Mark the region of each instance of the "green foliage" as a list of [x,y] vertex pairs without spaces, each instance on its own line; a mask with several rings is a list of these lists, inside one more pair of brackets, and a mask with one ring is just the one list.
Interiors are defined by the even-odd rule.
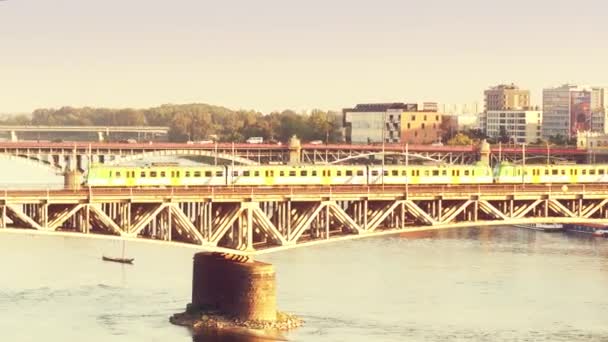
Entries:
[[259,112],[250,110],[233,110],[223,107],[196,103],[179,105],[167,104],[147,109],[123,109],[62,107],[58,109],[35,109],[30,118],[24,116],[0,118],[0,124],[33,125],[101,126],[170,126],[169,140],[177,142],[204,140],[214,137],[223,142],[244,142],[248,137],[257,136],[263,137],[265,141],[278,141],[287,142],[292,135],[296,135],[304,141],[320,140],[332,143],[341,141],[342,135],[341,114],[337,112],[327,112],[315,109],[309,114],[299,114],[291,110],[286,110],[265,115]]
[[459,133],[454,136],[454,137],[449,140],[448,139],[447,145],[472,145],[474,141],[467,135],[463,133]]

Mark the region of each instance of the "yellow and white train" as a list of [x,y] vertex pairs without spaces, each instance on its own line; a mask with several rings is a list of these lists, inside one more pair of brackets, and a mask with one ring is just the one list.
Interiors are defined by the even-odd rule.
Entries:
[[479,163],[472,165],[369,165],[270,165],[248,166],[183,166],[167,163],[144,166],[108,166],[100,165],[91,167],[86,178],[85,185],[92,187],[121,187],[204,186],[261,186],[320,185],[324,186],[349,185],[365,185],[386,184],[390,185],[409,184],[457,184],[524,183],[536,184],[551,183],[608,183],[608,164],[590,165],[522,165],[502,163],[492,170],[489,166]]

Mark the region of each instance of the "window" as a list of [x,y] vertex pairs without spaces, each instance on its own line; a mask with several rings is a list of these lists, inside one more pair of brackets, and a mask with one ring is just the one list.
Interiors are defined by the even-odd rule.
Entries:
[[411,121],[415,121],[416,116],[415,115],[411,115]]
[[439,170],[433,170],[432,173],[433,176],[439,176]]
[[422,129],[426,128],[425,127],[425,123],[422,123],[421,126]]
[[289,176],[291,177],[295,177],[296,175],[296,171],[289,171]]
[[312,171],[311,172],[311,176],[316,177],[317,176],[317,172],[318,171],[314,170]]
[[205,177],[212,177],[212,171],[205,171]]
[[336,176],[341,176],[342,174],[341,170],[337,170],[336,172]]
[[561,171],[561,175],[565,175],[566,174],[566,170],[562,169]]
[[549,175],[549,170],[547,169],[545,169],[544,172],[545,175]]
[[392,170],[391,175],[394,176],[398,176],[399,174],[398,170]]
[[586,169],[582,169],[581,172],[582,170],[582,175],[586,175],[587,171]]
[[193,177],[201,177],[201,172],[199,171],[194,171],[193,173]]
[[558,174],[558,170],[557,169],[553,169],[555,170],[552,170],[552,175],[557,175]]
[[364,174],[363,170],[358,170],[356,173],[357,176],[363,176]]
[[259,171],[255,171],[254,174],[255,177],[259,177],[260,176],[260,172]]
[[469,170],[464,170],[464,176],[469,176]]
[[216,171],[215,175],[217,176],[215,177],[223,177],[223,171]]
[[388,170],[384,170],[383,172],[383,176],[388,176],[389,174]]
[[176,177],[178,177],[179,179],[180,175],[180,171],[176,171]]
[[150,177],[157,177],[157,172],[155,171],[151,171],[150,173]]
[[379,174],[380,173],[376,170],[374,170],[371,172],[372,176],[378,176]]
[[141,171],[140,176],[141,178],[145,178],[146,176],[146,172],[145,171]]
[[121,172],[119,171],[116,172],[116,177],[121,177]]
[[423,117],[423,121],[426,121],[427,119],[427,115],[424,115]]
[[604,175],[605,171],[604,169],[599,169],[598,172],[599,175]]
[[244,177],[249,177],[250,175],[250,171],[248,170],[246,171],[244,171],[243,174]]
[[165,171],[161,171],[160,174],[161,177],[166,177],[166,172]]
[[284,177],[285,176],[285,172],[284,171],[280,171],[279,174],[280,177]]
[[301,176],[305,177],[309,174],[308,173],[306,170],[302,170],[300,174],[301,174]]
[[429,174],[429,170],[425,170],[424,172],[424,176],[429,176],[430,172]]
[[441,174],[443,175],[441,176],[446,176],[447,174],[447,170],[442,170]]
[[590,169],[589,171],[589,175],[595,175],[595,169]]
[[350,177],[350,176],[354,175],[353,174],[352,170],[346,170],[345,173],[345,175]]
[[239,176],[239,172],[237,171],[233,171],[233,177],[235,177]]

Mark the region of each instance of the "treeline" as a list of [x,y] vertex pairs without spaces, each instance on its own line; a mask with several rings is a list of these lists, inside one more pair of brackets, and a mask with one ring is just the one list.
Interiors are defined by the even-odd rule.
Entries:
[[248,137],[257,136],[262,137],[267,141],[278,141],[285,142],[294,134],[304,141],[321,140],[333,143],[342,141],[342,121],[340,113],[314,110],[309,114],[299,114],[291,110],[266,114],[249,110],[233,110],[223,107],[204,104],[193,104],[173,105],[169,104],[147,109],[115,109],[83,107],[84,108],[66,107],[55,109],[36,109],[30,117],[23,115],[0,118],[0,124],[37,125],[94,126],[170,126],[169,140],[176,142],[203,140],[215,137],[222,142],[244,142]]

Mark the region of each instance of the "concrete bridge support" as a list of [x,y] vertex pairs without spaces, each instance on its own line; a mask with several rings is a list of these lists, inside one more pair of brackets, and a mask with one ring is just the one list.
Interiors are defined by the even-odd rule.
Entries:
[[212,311],[218,311],[227,316],[237,318],[242,321],[267,321],[272,322],[277,319],[276,298],[276,287],[275,272],[272,265],[251,260],[247,257],[241,257],[229,254],[209,253],[198,253],[194,257],[193,268],[192,301],[189,309],[193,311],[207,310]]

